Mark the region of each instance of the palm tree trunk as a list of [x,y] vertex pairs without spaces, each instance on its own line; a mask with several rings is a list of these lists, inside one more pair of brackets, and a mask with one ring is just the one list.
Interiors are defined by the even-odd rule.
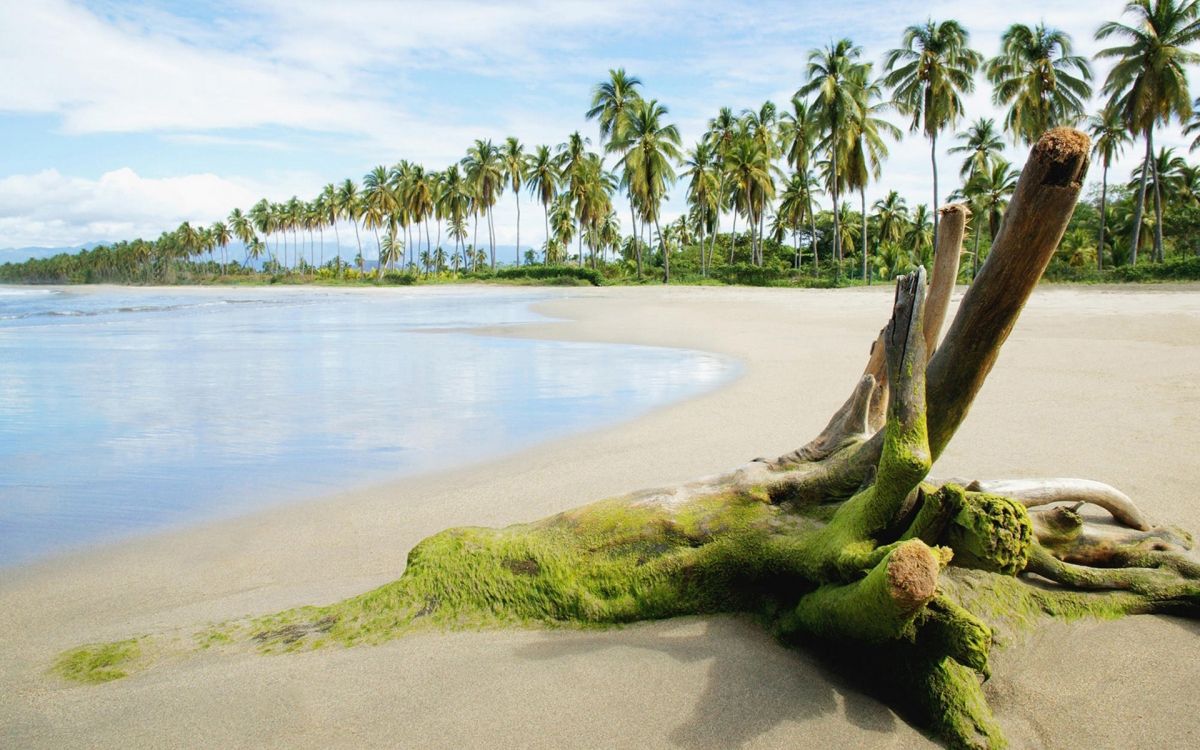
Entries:
[[938,179],[936,155],[936,142],[937,136],[936,132],[931,137],[931,157],[933,181],[933,203],[931,207],[933,215],[933,251],[935,258],[937,251],[938,227],[939,226]]
[[473,231],[473,236],[472,251],[470,261],[471,270],[475,271],[475,259],[474,257],[478,243],[478,210],[474,211],[473,222],[474,226]]
[[321,266],[325,265],[324,264],[324,246],[323,223],[318,228],[320,239],[320,256]]
[[664,259],[664,284],[669,284],[670,280],[669,248],[663,237],[659,224],[657,215],[655,215],[654,222],[655,230],[658,235]]
[[732,265],[734,261],[734,257],[736,246],[736,241],[737,237],[736,232],[736,221],[738,214],[737,208],[735,205],[732,217],[731,239],[731,243],[729,259],[729,264]]
[[1134,223],[1130,254],[1130,265],[1136,265],[1140,240],[1141,226],[1145,200],[1147,178],[1152,158],[1152,127],[1146,132],[1146,152],[1140,179],[1138,199],[1135,205]]
[[493,214],[490,206],[487,214],[488,222],[488,227],[490,250],[491,267],[494,272],[496,266],[495,239]]
[[546,237],[543,260],[544,264],[549,264],[549,253],[551,245],[551,241],[548,217],[548,211],[549,203],[543,203],[544,208],[545,228]]
[[516,262],[517,267],[521,266],[520,233],[520,210],[519,191],[514,191],[514,195],[516,204],[517,214],[516,243],[516,253],[517,257]]
[[1103,261],[1105,234],[1107,173],[1109,166],[1107,158],[1103,164],[1102,177],[1102,192],[1100,206],[1100,214],[1099,239],[1097,249],[1097,266],[1098,270],[1103,270]]
[[[837,160],[837,148],[831,149],[832,183],[833,236],[835,271],[835,280],[840,281],[842,255],[838,216],[839,202]],[[836,131],[834,131],[834,136],[831,140],[832,144],[837,144]]]
[[631,233],[634,238],[634,244],[637,268],[637,275],[639,280],[643,278],[643,273],[641,244],[636,221],[636,217],[632,195],[630,195]]
[[760,211],[758,221],[758,256],[757,260],[760,267],[765,266],[764,241],[764,230],[766,206],[764,205]]
[[870,284],[870,279],[868,273],[868,265],[867,261],[868,251],[868,226],[865,193],[865,185],[860,187],[860,192],[862,215],[862,273],[864,281]]
[[[355,230],[356,242],[358,250],[358,254],[361,259],[362,254],[362,250],[361,241],[359,234],[358,227],[358,223],[356,219],[351,219]],[[360,268],[361,271],[361,265]]]
[[981,234],[982,216],[980,220],[976,222],[974,244],[972,260],[972,282],[977,275],[978,267],[979,247]]
[[424,222],[427,246],[427,250],[432,256],[432,251],[430,241],[430,235],[428,219],[427,217]]
[[493,272],[496,267],[496,251],[494,227],[494,221],[492,209],[489,205],[488,210],[488,225],[491,260],[491,265]]
[[1164,261],[1163,239],[1162,202],[1160,184],[1160,176],[1158,172],[1158,165],[1156,160],[1152,160],[1151,164],[1153,168],[1155,222],[1154,249],[1155,260],[1160,263]]
[[724,193],[725,178],[723,170],[719,180],[716,204],[715,208],[714,229],[710,244],[708,255],[707,267],[711,269],[712,260],[715,256],[715,248],[719,235],[722,197]]
[[340,279],[342,271],[342,264],[340,250],[340,233],[338,229],[338,222],[336,221],[331,222],[335,232],[335,243],[337,248],[336,255],[336,263],[337,275]]
[[814,273],[819,275],[819,249],[815,221],[815,215],[810,193],[807,202],[810,227],[810,242],[813,255]]

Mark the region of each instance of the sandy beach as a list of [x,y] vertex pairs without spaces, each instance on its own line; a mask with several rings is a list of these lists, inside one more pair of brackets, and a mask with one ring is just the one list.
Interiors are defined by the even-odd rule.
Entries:
[[[206,653],[160,663],[129,678],[97,686],[75,686],[45,673],[55,654],[68,647],[339,600],[399,577],[412,545],[449,525],[508,525],[646,486],[681,481],[795,448],[817,433],[849,392],[892,305],[890,289],[818,290],[623,287],[573,290],[537,308],[560,321],[478,333],[646,344],[712,351],[741,361],[741,376],[722,388],[601,431],[583,434],[451,473],[411,478],[0,572],[0,748],[138,747],[687,748],[929,748],[931,740],[805,653],[785,650],[745,617],[686,618],[609,630],[424,633],[375,647],[329,648],[297,655]],[[1200,285],[1133,288],[1039,287],[979,398],[934,475],[984,478],[1075,476],[1107,481],[1129,493],[1154,518],[1200,533],[1200,383]],[[1200,623],[1164,617],[1134,617],[1122,621],[1051,625],[995,654],[987,693],[1014,747],[1184,747],[1200,745]]]

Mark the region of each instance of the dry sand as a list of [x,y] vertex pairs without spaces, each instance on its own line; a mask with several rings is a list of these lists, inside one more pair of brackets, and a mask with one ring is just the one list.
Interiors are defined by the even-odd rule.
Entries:
[[[815,434],[848,393],[891,306],[888,289],[809,291],[720,288],[617,288],[573,290],[540,308],[565,320],[494,333],[668,345],[726,353],[745,363],[741,377],[712,393],[652,412],[624,425],[563,440],[449,475],[420,477],[179,532],[169,532],[4,573],[0,586],[0,747],[542,747],[546,748],[927,747],[931,742],[885,707],[827,671],[810,655],[782,649],[753,624],[738,617],[688,618],[605,631],[511,631],[417,635],[384,645],[283,656],[206,653],[100,686],[68,685],[44,673],[56,652],[83,642],[116,639],[346,597],[400,576],[408,550],[426,535],[455,524],[500,525],[537,518],[608,495],[686,479],[794,448]],[[1126,490],[1153,516],[1200,532],[1200,380],[1200,286],[1166,286],[1134,289],[1038,289],[974,409],[934,473],[972,477],[1079,476],[1108,481]],[[997,655],[987,692],[1015,747],[1194,747],[1200,745],[1200,624],[1179,619],[1139,617],[1113,623],[1053,625]]]

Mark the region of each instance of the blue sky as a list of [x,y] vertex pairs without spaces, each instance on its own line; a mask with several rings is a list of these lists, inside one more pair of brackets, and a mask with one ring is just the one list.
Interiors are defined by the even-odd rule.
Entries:
[[[990,57],[1009,23],[1045,21],[1070,33],[1080,54],[1101,48],[1092,35],[1101,20],[1119,18],[1123,3],[1116,0],[976,2],[642,2],[638,1],[489,3],[278,0],[140,3],[27,0],[0,4],[0,140],[0,248],[151,237],[186,220],[209,222],[261,198],[311,197],[323,185],[404,158],[438,169],[459,158],[474,139],[517,136],[528,146],[559,143],[576,128],[595,140],[595,123],[583,120],[592,87],[614,67],[624,67],[644,80],[644,94],[665,102],[689,146],[720,107],[756,108],[769,97],[783,108],[802,80],[808,50],[846,35],[878,63],[909,23],[955,17],[972,32],[972,45]],[[931,200],[928,145],[913,135],[892,146],[882,183],[868,191],[868,200],[896,188],[912,203]],[[496,212],[498,241],[510,244],[515,237],[515,210],[507,193]],[[524,194],[522,244],[541,243],[540,213]],[[996,115],[986,84],[967,99],[967,119]],[[958,160],[942,155],[940,174],[945,193],[956,185]],[[1159,138],[1164,145],[1185,146],[1175,124]],[[683,207],[679,188],[663,212],[668,219]],[[1132,150],[1114,172],[1122,178],[1132,161]]]

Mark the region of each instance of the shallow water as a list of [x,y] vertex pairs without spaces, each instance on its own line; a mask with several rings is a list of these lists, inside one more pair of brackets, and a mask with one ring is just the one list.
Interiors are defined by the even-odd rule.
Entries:
[[351,486],[488,458],[577,432],[624,420],[653,407],[710,389],[733,374],[735,365],[715,355],[674,349],[480,336],[464,331],[479,325],[516,325],[541,320],[528,305],[553,293],[497,290],[398,290],[388,295],[289,289],[167,291],[90,289],[81,291],[0,287],[0,566],[24,562],[75,547],[312,497]]

